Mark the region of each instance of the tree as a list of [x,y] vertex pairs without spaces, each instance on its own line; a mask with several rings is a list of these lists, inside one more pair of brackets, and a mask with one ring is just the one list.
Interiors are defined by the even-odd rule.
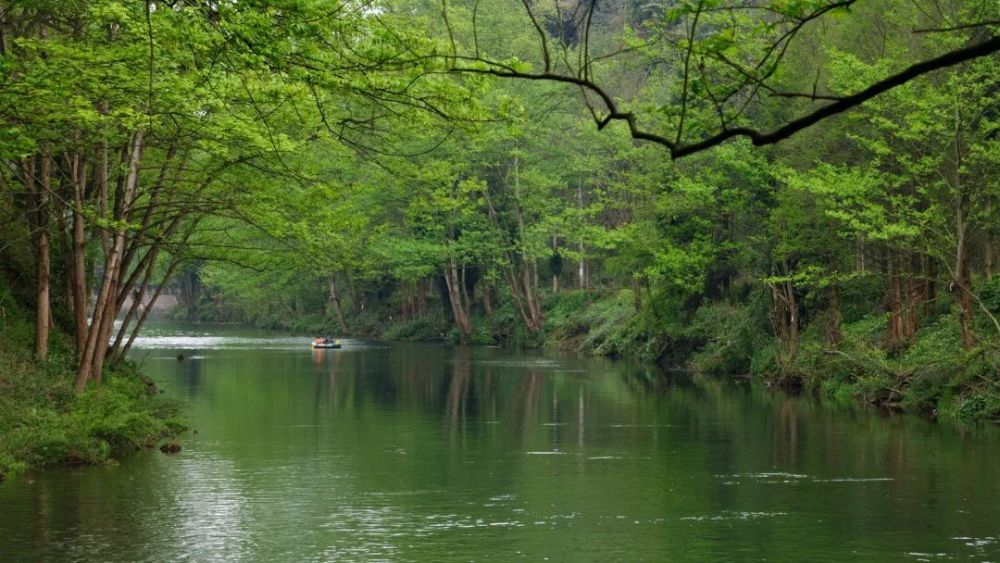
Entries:
[[[823,65],[816,66],[811,91],[782,91],[779,86],[785,58],[793,56],[801,36],[824,33],[819,21],[836,28],[836,18],[861,17],[878,18],[880,14],[859,9],[856,0],[769,1],[749,4],[738,1],[685,1],[673,6],[657,5],[634,29],[624,24],[621,41],[597,45],[593,37],[607,37],[594,31],[603,19],[596,0],[532,4],[524,0],[522,25],[535,29],[537,52],[530,60],[542,68],[538,70],[517,55],[506,57],[480,43],[480,25],[478,0],[458,13],[473,13],[466,27],[452,26],[448,8],[443,11],[452,47],[445,56],[452,72],[482,74],[523,80],[556,82],[577,88],[599,130],[616,121],[625,123],[632,137],[665,146],[674,159],[699,152],[737,137],[747,137],[756,146],[772,144],[929,73],[1000,52],[1000,37],[994,32],[1000,20],[996,7],[982,1],[959,2],[945,10],[925,10],[913,33],[947,33],[959,39],[948,50],[917,58],[872,82],[845,93],[832,93],[824,82]],[[652,101],[652,110],[641,112],[623,109],[627,105],[643,107],[645,100],[615,86],[604,67],[614,62],[646,66],[650,74],[663,80],[650,80],[670,93]],[[777,104],[788,105],[788,100],[806,103],[797,113],[782,115],[772,123],[760,123],[760,114]]]

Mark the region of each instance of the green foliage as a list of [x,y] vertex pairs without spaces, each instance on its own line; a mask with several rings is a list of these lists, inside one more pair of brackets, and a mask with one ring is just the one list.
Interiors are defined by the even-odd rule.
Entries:
[[402,320],[389,326],[387,330],[381,335],[384,339],[402,341],[406,340],[425,341],[431,341],[443,339],[450,329],[449,325],[442,315],[429,315],[406,320]]
[[581,339],[579,350],[594,354],[613,357],[631,357],[649,361],[656,361],[663,354],[664,344],[647,317],[637,314],[633,290],[621,290],[595,302],[591,306],[580,311],[578,322],[589,327],[587,334]]
[[102,463],[142,447],[151,447],[163,439],[176,436],[185,430],[184,422],[178,416],[178,405],[154,395],[154,390],[135,373],[107,373],[105,385],[93,386],[80,396],[73,394],[71,373],[48,373],[36,369],[28,362],[18,361],[6,350],[0,353],[2,361],[0,383],[5,392],[0,405],[0,474],[15,474],[31,468],[48,467],[61,464]]
[[766,317],[766,305],[764,295],[758,291],[748,304],[715,303],[701,306],[692,319],[691,328],[693,335],[701,344],[699,350],[691,356],[690,363],[697,372],[727,377],[756,373],[763,374],[768,361],[767,357],[757,357],[758,351],[765,349],[770,345],[772,339],[768,333]]
[[159,397],[154,387],[131,364],[105,372],[103,385],[91,385],[81,396],[73,392],[73,359],[71,350],[64,344],[55,348],[48,362],[40,367],[29,357],[30,339],[34,327],[6,301],[4,307],[6,315],[0,335],[0,475],[13,475],[31,469],[66,464],[90,464],[107,462],[140,448],[155,445],[161,440],[175,437],[185,430],[185,422],[179,416],[179,404]]
[[993,275],[983,284],[980,290],[980,298],[987,309],[994,315],[1000,315],[1000,275]]

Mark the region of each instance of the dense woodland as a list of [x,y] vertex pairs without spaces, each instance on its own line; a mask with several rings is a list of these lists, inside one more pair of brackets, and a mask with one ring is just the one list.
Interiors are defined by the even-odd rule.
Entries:
[[365,336],[558,347],[685,366],[704,373],[755,378],[896,408],[982,420],[1000,418],[1000,4],[990,0],[537,0],[311,0],[251,1],[1,0],[0,5],[0,309],[7,370],[50,370],[80,394],[121,363],[150,312],[139,305],[167,291],[182,301],[176,317]]

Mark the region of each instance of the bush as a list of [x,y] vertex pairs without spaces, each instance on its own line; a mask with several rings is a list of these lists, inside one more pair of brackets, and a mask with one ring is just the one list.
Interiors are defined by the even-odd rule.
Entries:
[[986,308],[994,315],[1000,315],[1000,273],[988,279],[983,285],[979,292],[979,296]]
[[[754,371],[753,363],[756,351],[766,349],[773,339],[760,305],[761,301],[758,297],[747,304],[713,303],[701,306],[694,315],[690,331],[700,344],[700,349],[692,355],[691,364],[698,372],[717,375],[744,375]],[[757,357],[757,374],[776,373],[777,361],[776,346],[769,357]],[[762,362],[771,362],[765,369]]]
[[634,293],[628,289],[623,289],[597,300],[590,306],[583,309],[575,322],[588,329],[580,341],[579,350],[598,355],[613,357],[636,357],[647,361],[656,359],[659,351],[650,337],[644,317],[636,311]]
[[448,330],[448,325],[441,315],[425,315],[416,318],[398,321],[392,324],[385,330],[383,337],[390,340],[415,340],[422,341],[441,340],[443,336]]

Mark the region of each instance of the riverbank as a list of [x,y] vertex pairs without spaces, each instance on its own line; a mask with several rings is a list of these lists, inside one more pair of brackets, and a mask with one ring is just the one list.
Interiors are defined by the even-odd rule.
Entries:
[[[640,303],[631,289],[607,291],[564,291],[544,297],[545,324],[537,334],[527,331],[512,303],[501,304],[489,316],[479,312],[471,317],[474,330],[470,343],[573,351],[589,355],[631,359],[689,369],[699,374],[725,378],[755,379],[773,387],[789,388],[850,404],[861,404],[933,418],[942,416],[968,422],[1000,422],[1000,347],[985,337],[976,348],[964,352],[958,342],[959,331],[954,310],[946,304],[927,312],[926,321],[907,344],[890,349],[885,344],[889,314],[873,315],[846,307],[837,328],[836,342],[832,344],[830,324],[822,316],[805,322],[793,352],[773,334],[766,295],[751,291],[736,302],[707,302],[688,309],[672,308],[657,309],[654,303]],[[429,308],[433,312],[413,318],[395,318],[387,311],[372,310],[349,317],[352,335],[398,341],[460,341],[462,337],[443,308]],[[342,332],[334,319],[320,315],[286,321],[271,327],[316,334]],[[990,337],[993,329],[983,324],[978,333]]]
[[101,385],[92,385],[81,395],[73,393],[72,351],[65,335],[54,333],[49,361],[41,365],[31,359],[30,348],[33,327],[8,307],[0,335],[0,479],[35,469],[67,465],[95,464],[112,462],[139,449],[174,440],[186,427],[179,417],[180,403],[162,398],[151,382],[140,374],[135,366],[127,364],[106,371]]

